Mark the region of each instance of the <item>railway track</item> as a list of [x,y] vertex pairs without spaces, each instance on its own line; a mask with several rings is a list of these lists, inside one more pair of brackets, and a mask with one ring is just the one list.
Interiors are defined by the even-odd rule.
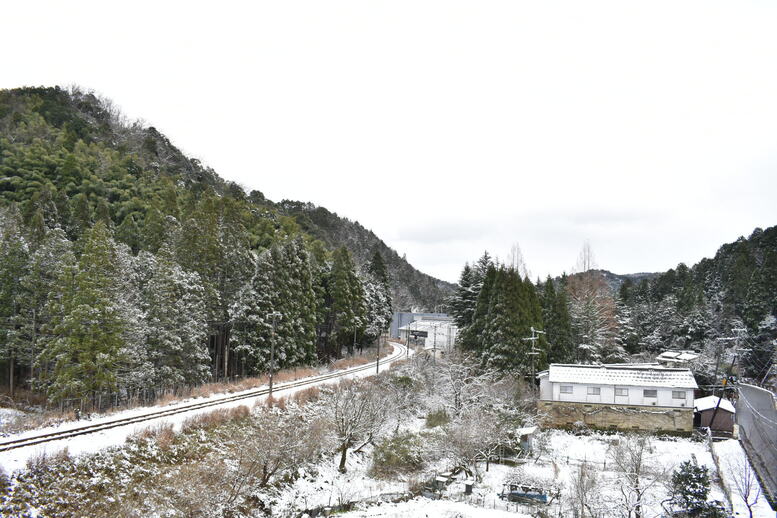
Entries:
[[[268,394],[269,390],[267,387],[240,394],[224,397],[219,399],[184,405],[169,409],[87,425],[75,428],[6,441],[0,443],[0,452],[61,440],[152,420],[225,404]],[[368,371],[376,368],[372,362],[364,365],[275,385],[274,392],[279,392],[287,389],[315,385],[322,382],[357,373]],[[381,361],[381,365],[389,364],[403,357],[406,353],[406,347],[397,343],[392,343],[395,351]]]

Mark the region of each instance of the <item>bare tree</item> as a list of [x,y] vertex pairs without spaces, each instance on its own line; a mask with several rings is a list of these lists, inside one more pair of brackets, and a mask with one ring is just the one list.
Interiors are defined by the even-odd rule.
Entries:
[[643,508],[651,488],[662,480],[662,473],[658,472],[651,468],[648,458],[652,446],[647,435],[629,435],[621,438],[611,448],[609,455],[615,469],[620,475],[616,483],[621,496],[621,515],[628,518],[640,518],[644,517]]
[[590,243],[587,239],[584,243],[578,258],[575,270],[576,273],[585,273],[597,267],[593,251]]
[[518,242],[515,242],[511,247],[507,260],[507,265],[515,270],[523,278],[528,278],[530,274],[520,246]]
[[761,488],[756,475],[749,462],[744,452],[735,459],[728,462],[728,471],[732,476],[736,493],[741,498],[748,509],[750,518],[753,518],[753,508],[757,503],[761,496]]
[[362,446],[371,441],[387,422],[389,406],[383,396],[372,383],[360,383],[352,381],[342,381],[328,399],[328,418],[337,444],[337,448],[341,455],[339,467],[340,472],[345,473],[346,469],[347,452],[359,441],[363,441]]
[[498,452],[504,448],[516,447],[519,440],[512,432],[514,428],[513,424],[502,415],[492,409],[481,407],[468,407],[454,420],[443,426],[436,440],[437,452],[455,468],[460,468],[474,475],[477,479],[481,478],[479,463],[484,462],[488,472],[490,460],[497,456]]
[[267,486],[273,477],[289,472],[316,459],[326,446],[326,438],[325,427],[321,419],[311,416],[305,409],[293,404],[288,404],[285,408],[274,407],[270,408],[262,407],[255,409],[250,432],[237,445],[238,450],[247,454],[250,461],[245,470],[245,474],[256,478],[261,487]]
[[578,467],[578,469],[573,472],[568,490],[570,498],[574,505],[573,514],[580,518],[597,518],[603,515],[600,490],[601,484],[601,478],[595,467],[587,462],[583,462]]

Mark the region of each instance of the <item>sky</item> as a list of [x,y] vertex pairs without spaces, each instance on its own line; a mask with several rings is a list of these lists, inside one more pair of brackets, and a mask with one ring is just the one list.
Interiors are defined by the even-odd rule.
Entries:
[[80,85],[112,100],[130,118],[140,118],[167,135],[175,145],[249,190],[258,189],[271,199],[309,200],[371,229],[419,269],[444,280],[456,281],[463,265],[488,251],[505,260],[511,247],[519,242],[532,277],[571,271],[584,242],[589,242],[599,267],[619,273],[659,271],[712,256],[720,245],[777,222],[777,2],[473,1],[288,1],[278,2],[65,2],[5,1],[0,19],[0,88],[37,85]]

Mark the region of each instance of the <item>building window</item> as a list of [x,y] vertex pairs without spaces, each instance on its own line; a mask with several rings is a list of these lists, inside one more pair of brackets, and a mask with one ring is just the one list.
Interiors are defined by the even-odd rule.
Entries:
[[573,387],[571,386],[562,386],[564,385],[560,386],[560,393],[565,394],[572,394],[573,392]]
[[628,389],[626,388],[616,388],[615,391],[615,395],[618,396],[628,396]]
[[685,400],[686,398],[686,392],[684,391],[672,391],[672,398],[674,399],[678,399]]
[[587,390],[587,394],[590,395],[600,395],[600,388],[598,387],[588,387]]
[[643,392],[643,397],[648,398],[657,398],[657,389],[644,389]]

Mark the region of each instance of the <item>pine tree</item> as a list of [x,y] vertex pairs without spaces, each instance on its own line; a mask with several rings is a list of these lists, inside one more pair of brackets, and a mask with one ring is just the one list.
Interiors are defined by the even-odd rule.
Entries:
[[698,465],[695,458],[691,460],[682,462],[679,467],[671,476],[671,505],[688,516],[702,518],[723,518],[726,514],[707,501],[710,489],[710,475],[707,467]]
[[36,379],[33,369],[36,359],[41,350],[41,332],[43,328],[43,324],[48,317],[45,311],[48,297],[54,289],[63,264],[73,264],[75,260],[72,250],[72,244],[62,229],[57,228],[50,231],[30,256],[29,265],[18,281],[22,294],[20,299],[17,320],[19,344],[18,349],[25,358],[24,362],[29,369],[29,376],[32,381]]

